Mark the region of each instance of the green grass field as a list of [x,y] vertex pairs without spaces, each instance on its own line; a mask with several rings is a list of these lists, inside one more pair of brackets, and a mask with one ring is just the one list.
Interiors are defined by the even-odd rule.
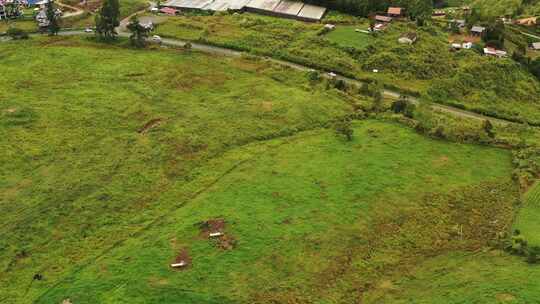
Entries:
[[[0,303],[59,303],[68,298],[74,303],[261,303],[493,303],[505,298],[533,304],[540,292],[534,283],[540,276],[537,268],[529,266],[521,259],[491,249],[499,233],[510,229],[519,190],[511,178],[511,152],[502,149],[430,139],[402,125],[373,119],[354,122],[354,139],[348,143],[327,126],[353,109],[342,93],[308,81],[306,74],[251,59],[213,57],[195,52],[159,49],[133,50],[123,46],[98,44],[83,38],[54,37],[0,44],[0,150],[0,212],[2,216],[0,246]],[[199,223],[223,218],[225,238],[210,239]],[[190,263],[184,271],[169,268],[178,256]],[[43,276],[41,280],[33,280],[35,273]],[[50,58],[61,58],[62,66]]]
[[373,38],[369,34],[356,32],[356,29],[367,30],[369,25],[363,24],[360,25],[339,25],[325,36],[327,39],[344,47],[353,47],[360,50],[365,48],[372,42]]
[[519,230],[529,244],[529,246],[540,246],[540,234],[537,232],[540,231],[540,224],[537,216],[540,211],[540,183],[537,183],[527,192],[523,200],[523,205],[519,213],[515,223],[514,228]]

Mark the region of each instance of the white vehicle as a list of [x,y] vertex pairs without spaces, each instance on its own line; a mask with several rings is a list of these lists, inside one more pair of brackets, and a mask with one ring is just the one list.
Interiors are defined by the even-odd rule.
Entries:
[[329,72],[327,75],[332,78],[334,78],[338,75],[337,74],[333,72]]
[[157,35],[154,35],[151,40],[154,42],[159,43],[163,42],[162,41],[161,37]]
[[93,31],[93,29],[89,28],[85,28],[84,32],[87,33],[92,33]]
[[150,10],[150,12],[154,13],[158,13],[159,11],[160,10],[156,7],[152,7]]

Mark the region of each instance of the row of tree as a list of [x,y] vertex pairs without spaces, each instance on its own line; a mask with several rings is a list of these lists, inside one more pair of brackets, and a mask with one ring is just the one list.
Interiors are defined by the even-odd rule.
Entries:
[[[117,38],[118,33],[116,29],[120,24],[120,6],[118,0],[105,0],[103,3],[101,8],[95,16],[95,30],[98,38],[103,41],[111,41]],[[149,30],[141,24],[136,16],[131,18],[130,23],[127,25],[127,29],[132,33],[130,40],[133,46],[138,47],[144,47]],[[57,35],[60,30],[60,17],[56,12],[54,0],[50,0],[47,4],[45,9],[46,17],[44,28],[48,31],[49,35]]]

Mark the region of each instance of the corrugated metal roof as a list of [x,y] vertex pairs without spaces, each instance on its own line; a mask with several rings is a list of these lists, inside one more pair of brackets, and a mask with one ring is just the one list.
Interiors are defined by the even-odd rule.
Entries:
[[301,2],[291,1],[287,1],[285,0],[280,3],[274,10],[276,12],[281,14],[297,16],[301,9],[303,8],[304,4]]
[[207,6],[213,2],[213,0],[171,0],[162,5],[166,6],[183,8],[194,9],[202,9],[206,6]]
[[389,7],[387,13],[393,15],[401,15],[402,9],[401,7]]
[[224,11],[228,10],[230,6],[230,2],[226,0],[216,0],[205,7],[203,8],[207,10],[218,11]]
[[272,11],[279,5],[280,1],[281,0],[251,0],[246,6],[246,7],[251,8],[268,11]]
[[477,26],[473,26],[471,29],[472,32],[477,32],[481,33],[485,31],[485,27]]
[[301,18],[316,20],[321,20],[324,15],[325,11],[326,13],[326,8],[318,6],[313,5],[305,4],[297,16]]

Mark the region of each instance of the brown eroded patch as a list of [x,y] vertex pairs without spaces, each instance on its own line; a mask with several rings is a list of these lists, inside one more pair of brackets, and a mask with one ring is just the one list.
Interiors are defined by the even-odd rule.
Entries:
[[171,264],[184,263],[185,263],[185,266],[179,267],[174,267],[170,266],[175,270],[177,270],[182,271],[187,269],[191,266],[192,262],[192,261],[187,248],[181,248],[178,253],[174,260]]
[[265,101],[261,103],[261,107],[263,111],[268,112],[272,111],[273,107],[273,103],[269,101]]
[[153,287],[156,287],[165,286],[169,285],[169,281],[165,278],[155,277],[157,276],[153,276],[148,279],[148,284]]
[[[225,233],[225,220],[220,218],[221,219],[211,219],[197,224],[201,231],[200,235],[204,238],[210,239],[215,241],[215,245],[219,248],[225,250],[229,250],[233,249],[236,245],[236,239],[230,235]],[[212,236],[212,234],[216,234],[219,233],[220,235],[216,236]]]
[[212,219],[199,223],[198,224],[199,227],[201,231],[201,236],[204,238],[209,238],[211,233],[222,233],[224,232],[225,224],[225,220],[220,218],[221,219]]
[[157,119],[153,119],[146,123],[143,127],[138,130],[138,133],[143,134],[145,134],[151,129],[158,126],[163,120],[164,119],[158,118]]
[[511,295],[513,294],[505,293],[500,293],[496,295],[496,297],[497,301],[502,302],[508,302],[516,300],[515,296]]
[[395,285],[389,280],[383,280],[378,284],[378,288],[380,289],[389,290],[393,290],[397,289]]
[[450,159],[446,156],[442,156],[438,158],[434,160],[433,160],[432,164],[437,167],[439,167],[446,166],[450,161]]

